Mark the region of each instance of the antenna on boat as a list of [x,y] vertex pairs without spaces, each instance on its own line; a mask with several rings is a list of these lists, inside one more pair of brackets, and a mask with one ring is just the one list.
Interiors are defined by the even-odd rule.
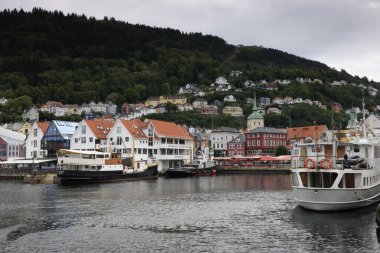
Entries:
[[362,130],[364,139],[366,137],[366,133],[365,120],[365,109],[364,96],[363,96],[362,100],[362,104],[363,110],[362,108],[363,112],[362,110],[363,119],[361,120],[363,120],[362,125]]

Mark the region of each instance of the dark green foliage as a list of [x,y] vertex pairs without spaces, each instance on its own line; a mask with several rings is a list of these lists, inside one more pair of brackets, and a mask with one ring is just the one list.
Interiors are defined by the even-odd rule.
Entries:
[[283,146],[284,145],[280,145],[276,148],[275,153],[276,156],[284,155],[288,155],[289,153],[287,147]]
[[[5,10],[0,13],[0,96],[13,100],[23,96],[29,97],[28,102],[38,105],[54,100],[64,103],[76,103],[110,101],[119,105],[125,102],[132,103],[144,100],[151,96],[177,93],[179,87],[188,83],[197,83],[204,91],[220,75],[228,76],[231,70],[239,70],[243,72],[242,76],[228,80],[236,87],[242,87],[245,80],[250,79],[256,81],[263,79],[270,81],[277,79],[294,79],[298,77],[318,78],[326,83],[338,80],[372,85],[379,88],[378,84],[368,81],[367,77],[361,78],[352,76],[343,70],[338,71],[318,62],[309,60],[274,49],[253,46],[251,47],[229,45],[222,39],[214,36],[197,33],[185,33],[172,29],[154,28],[142,25],[134,25],[108,18],[102,20],[75,14],[65,15],[59,11],[49,12],[35,7],[32,12]],[[369,99],[368,92],[362,93],[360,89],[355,87],[339,87],[333,88],[328,85],[303,85],[295,83],[286,87],[280,87],[279,92],[267,91],[258,91],[256,96],[289,96],[307,98],[318,100],[327,105],[333,101],[341,103],[345,108],[360,105],[362,95],[369,107],[380,103],[380,96]],[[279,116],[269,114],[265,116],[267,126],[283,127],[307,124],[314,122],[328,123],[330,118],[328,111],[307,109],[310,114],[294,106],[291,110],[291,121],[286,113]],[[195,126],[214,126],[227,125],[237,127],[246,127],[245,119],[238,119],[220,115],[211,118],[193,113],[170,113],[160,117],[168,118]],[[17,120],[18,114],[25,105],[16,101],[16,107],[2,108],[1,122]],[[247,117],[250,112],[250,106],[244,105],[246,97],[253,97],[253,90],[235,94]],[[210,102],[216,99],[222,101],[224,96],[232,93],[213,93],[205,98]],[[339,117],[340,122],[344,121],[344,117]]]

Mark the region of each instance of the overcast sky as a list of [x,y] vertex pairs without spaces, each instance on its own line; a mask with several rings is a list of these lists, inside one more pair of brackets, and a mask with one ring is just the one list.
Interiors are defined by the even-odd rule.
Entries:
[[160,27],[169,27],[188,32],[200,32],[221,37],[231,44],[259,45],[278,49],[304,57],[322,62],[339,70],[344,69],[353,75],[366,76],[371,80],[380,81],[380,0],[189,0],[185,1],[177,0],[0,0],[0,9],[11,8],[30,10],[34,7],[41,7],[48,10],[59,10],[65,13],[77,13],[95,17],[101,19],[106,16],[132,23],[137,23]]

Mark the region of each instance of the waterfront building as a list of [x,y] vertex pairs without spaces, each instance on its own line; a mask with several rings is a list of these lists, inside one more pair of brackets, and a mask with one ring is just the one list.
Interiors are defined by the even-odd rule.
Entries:
[[308,126],[298,127],[288,128],[286,129],[287,135],[287,146],[290,151],[291,149],[291,154],[294,155],[300,155],[299,152],[298,144],[304,143],[305,138],[309,137],[310,138],[315,142],[324,142],[328,140],[329,138],[329,134],[328,129],[326,125],[317,125],[315,126]]
[[25,156],[24,149],[23,147],[26,136],[27,135],[7,129],[0,127],[0,160],[3,161],[11,161],[17,159],[24,158]]
[[51,122],[34,122],[32,126],[31,130],[25,142],[25,157],[28,159],[37,158],[43,158],[47,156],[46,151],[42,149],[41,148],[41,141],[50,123]]
[[105,119],[95,119],[93,120],[83,120],[80,122],[78,127],[73,134],[70,139],[70,149],[86,151],[94,151],[96,150],[101,151],[105,151],[104,147],[107,140],[107,136],[110,131],[115,124],[114,120]]
[[286,146],[287,136],[286,130],[279,129],[268,127],[259,127],[245,133],[246,145],[246,156],[255,155],[274,155],[276,148],[280,145]]
[[175,123],[155,120],[150,120],[146,122],[143,122],[139,119],[127,120],[123,119],[119,119],[109,133],[107,137],[107,141],[106,146],[110,148],[112,152],[121,153],[123,157],[133,157],[135,161],[146,161],[150,159],[158,161],[158,170],[166,169],[170,167],[182,164],[190,159],[190,150],[192,139],[185,128],[176,125]]
[[245,156],[246,152],[245,147],[245,134],[240,134],[239,136],[235,138],[231,141],[227,143],[227,155],[228,157],[241,156]]
[[214,152],[214,157],[223,157],[227,155],[227,143],[231,141],[235,138],[239,136],[240,134],[236,129],[228,127],[221,127],[212,131],[210,134],[210,139],[211,147],[213,148]]
[[41,149],[46,151],[47,157],[53,157],[55,158],[59,149],[70,149],[70,139],[80,124],[76,122],[53,120],[49,125],[41,141]]
[[179,165],[189,161],[192,155],[190,149],[193,145],[192,141],[192,137],[190,136],[185,128],[179,126],[172,122],[168,122],[155,120],[149,120],[149,124],[147,130],[148,142],[148,146],[155,147],[155,140],[158,140],[157,146],[158,152],[155,158],[159,162],[158,169],[160,170],[165,169]]

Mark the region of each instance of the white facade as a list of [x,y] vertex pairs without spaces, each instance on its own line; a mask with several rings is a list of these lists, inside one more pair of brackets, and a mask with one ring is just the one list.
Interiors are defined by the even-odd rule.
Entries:
[[99,147],[97,147],[95,143],[96,137],[95,135],[87,124],[85,120],[82,120],[72,136],[71,135],[70,142],[70,149],[86,151],[93,151],[99,149]]
[[29,134],[25,142],[25,153],[26,151],[25,157],[28,159],[37,158],[37,159],[46,157],[47,154],[44,153],[44,150],[41,149],[41,140],[44,134],[41,128],[39,127],[37,122],[34,122],[32,126],[31,132]]
[[217,131],[211,132],[210,136],[211,146],[214,150],[214,155],[217,156],[225,156],[227,151],[227,143],[231,141],[240,135],[240,133],[236,131],[237,132],[229,131],[225,131],[221,130],[223,131]]

